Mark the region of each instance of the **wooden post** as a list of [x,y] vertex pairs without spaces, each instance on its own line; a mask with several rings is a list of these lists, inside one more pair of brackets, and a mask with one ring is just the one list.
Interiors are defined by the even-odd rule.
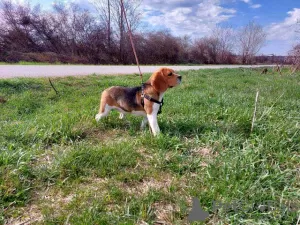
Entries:
[[257,104],[259,93],[259,91],[257,91],[255,101],[255,105],[253,115],[251,127],[250,133],[252,133],[254,125],[254,124],[256,117]]

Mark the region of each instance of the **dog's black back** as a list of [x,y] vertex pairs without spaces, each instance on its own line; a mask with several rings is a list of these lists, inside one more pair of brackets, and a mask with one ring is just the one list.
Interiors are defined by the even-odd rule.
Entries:
[[141,87],[131,87],[133,88],[127,87],[123,87],[117,86],[119,87],[112,87],[117,89],[115,90],[117,91],[113,91],[112,90],[111,95],[117,102],[123,110],[129,112],[133,109],[136,109],[140,107],[142,103],[138,102],[137,101],[137,94],[141,92]]

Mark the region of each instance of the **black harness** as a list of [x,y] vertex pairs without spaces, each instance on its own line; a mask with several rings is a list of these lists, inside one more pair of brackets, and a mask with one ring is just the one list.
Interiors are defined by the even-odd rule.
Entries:
[[144,98],[152,102],[156,103],[160,105],[160,107],[158,111],[158,114],[162,113],[162,107],[164,103],[163,99],[160,101],[157,100],[148,95],[147,96],[144,92],[144,86],[147,84],[143,83],[141,87],[142,94],[141,95],[141,104],[144,108]]

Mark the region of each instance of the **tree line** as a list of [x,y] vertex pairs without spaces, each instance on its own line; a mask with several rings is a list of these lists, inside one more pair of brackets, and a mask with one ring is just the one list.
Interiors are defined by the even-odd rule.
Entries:
[[0,0],[0,61],[11,62],[25,61],[75,63],[98,64],[134,64],[135,61],[124,19],[124,12],[126,13],[133,35],[138,57],[141,64],[185,64],[189,63],[202,64],[227,64],[240,63],[247,64],[266,59],[255,57],[265,42],[266,34],[262,27],[254,22],[250,22],[239,30],[235,30],[230,27],[216,27],[209,36],[193,39],[187,36],[177,37],[165,30],[155,31],[143,31],[141,23],[141,2],[137,0],[124,0],[124,11],[119,0],[109,0],[95,1],[93,10],[82,9],[79,5],[73,4],[66,5],[62,4],[55,4],[52,11],[43,11],[39,5],[31,6],[30,4],[22,5],[16,4],[9,0]]

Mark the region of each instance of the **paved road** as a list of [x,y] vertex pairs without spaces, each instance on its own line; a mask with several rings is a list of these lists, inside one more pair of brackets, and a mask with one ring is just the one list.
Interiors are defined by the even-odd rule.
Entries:
[[[102,75],[110,75],[127,74],[131,74],[138,73],[138,69],[137,66],[117,66],[113,65],[109,66],[100,66],[78,65],[0,65],[0,78],[29,77],[52,77],[75,76],[80,76],[93,74]],[[245,68],[254,67],[261,67],[263,66],[252,65],[254,66],[246,65],[207,65],[203,66],[167,66],[177,71],[184,70],[212,69],[229,68],[237,68],[241,67]],[[162,66],[141,66],[142,73],[150,73],[156,70]],[[271,64],[267,66],[272,66]]]

